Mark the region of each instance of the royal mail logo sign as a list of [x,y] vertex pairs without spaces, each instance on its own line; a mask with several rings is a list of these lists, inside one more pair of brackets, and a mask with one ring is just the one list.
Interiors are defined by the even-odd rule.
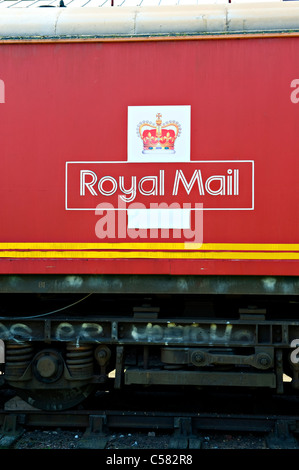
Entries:
[[252,184],[252,177],[253,161],[237,161],[190,161],[187,167],[179,166],[175,163],[163,164],[140,165],[136,163],[112,162],[67,162],[66,170],[67,176],[66,210],[95,210],[99,203],[107,203],[107,209],[111,209],[111,204],[117,207],[119,200],[125,203],[138,203],[143,204],[145,208],[150,208],[154,204],[179,202],[181,204],[188,204],[194,205],[200,201],[204,206],[204,210],[253,209],[252,190],[242,192],[242,187],[247,183]]
[[128,107],[128,144],[127,161],[66,161],[66,182],[65,205],[66,210],[88,210],[95,211],[99,204],[109,210],[128,210],[129,204],[140,204],[144,209],[166,208],[175,202],[190,209],[211,210],[254,210],[254,160],[190,160],[190,114],[190,106],[157,106],[139,107]]
[[142,139],[143,145],[143,154],[154,155],[160,155],[175,154],[175,143],[181,132],[181,127],[178,121],[169,121],[163,124],[161,113],[156,113],[156,120],[155,124],[144,121],[139,123],[137,127],[137,135]]
[[186,162],[190,161],[190,152],[191,130],[190,126],[191,118],[191,106],[135,106],[128,108],[128,133],[127,137],[128,143],[128,162]]

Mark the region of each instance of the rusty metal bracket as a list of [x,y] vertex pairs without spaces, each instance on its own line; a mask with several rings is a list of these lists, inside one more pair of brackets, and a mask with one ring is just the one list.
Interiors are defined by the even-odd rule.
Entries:
[[0,449],[7,448],[11,447],[22,435],[25,431],[25,429],[19,425],[20,422],[24,423],[24,415],[10,414],[5,415],[3,424],[1,429],[0,438]]
[[278,419],[275,424],[273,429],[266,439],[267,444],[270,449],[281,449],[282,447],[286,449],[298,449],[298,443],[295,437],[291,434],[291,430],[294,426],[294,422],[292,421],[282,419]]
[[81,439],[79,446],[81,449],[85,448],[92,449],[105,449],[108,439],[106,435],[107,417],[104,413],[103,415],[89,415],[89,425]]
[[120,346],[116,348],[116,362],[115,375],[114,388],[119,389],[121,388],[123,373],[124,353],[124,346]]
[[230,365],[249,365],[256,369],[264,370],[269,369],[273,366],[274,356],[274,348],[266,347],[256,347],[254,353],[249,355],[235,354],[233,350],[227,348],[219,352],[219,348],[214,352],[213,348],[186,348],[163,347],[161,350],[161,361],[168,364],[192,364],[199,367],[209,366],[213,364]]
[[169,448],[180,449],[193,448],[193,449],[201,447],[201,440],[193,434],[192,423],[192,417],[174,417],[174,434],[169,443]]
[[277,350],[276,350],[275,356],[276,362],[276,389],[278,394],[283,394],[284,390],[283,377],[283,354],[281,349]]

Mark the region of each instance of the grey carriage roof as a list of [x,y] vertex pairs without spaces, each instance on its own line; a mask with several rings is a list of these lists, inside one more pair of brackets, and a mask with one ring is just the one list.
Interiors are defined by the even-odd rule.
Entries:
[[[145,7],[174,6],[179,5],[184,6],[191,5],[195,6],[200,5],[209,5],[226,4],[230,3],[235,4],[243,4],[248,3],[252,4],[263,3],[280,3],[284,0],[207,0],[63,0],[66,7],[82,7],[86,8],[95,7],[107,8],[116,7]],[[60,0],[0,0],[0,8],[33,8],[50,5],[51,6],[59,6]]]
[[59,0],[0,0],[0,38],[18,38],[41,37],[46,38],[91,36],[95,37],[118,36],[176,35],[263,32],[299,31],[299,1],[267,0],[195,0],[62,0],[66,8],[62,8]]

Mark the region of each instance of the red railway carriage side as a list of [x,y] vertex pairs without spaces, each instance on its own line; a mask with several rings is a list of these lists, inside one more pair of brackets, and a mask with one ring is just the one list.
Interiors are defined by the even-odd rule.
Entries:
[[120,389],[127,386],[219,387],[263,389],[280,394],[289,393],[289,385],[298,390],[299,196],[298,186],[299,62],[299,9],[296,1],[276,4],[109,8],[11,8],[1,10],[0,21],[0,221],[0,363],[4,362],[0,386],[15,389],[17,394],[38,408],[59,410],[75,406],[96,390]]
[[298,146],[297,131],[299,106],[296,102],[298,67],[298,37],[280,37],[235,39],[231,38],[121,41],[30,43],[2,44],[0,48],[2,82],[5,86],[5,101],[0,105],[1,121],[1,273],[112,273],[233,274],[294,275],[298,273],[299,228],[298,223]]

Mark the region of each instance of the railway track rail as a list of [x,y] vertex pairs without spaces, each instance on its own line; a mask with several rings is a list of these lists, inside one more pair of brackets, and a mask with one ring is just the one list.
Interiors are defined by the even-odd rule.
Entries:
[[27,430],[59,428],[64,429],[80,429],[84,431],[78,447],[84,449],[105,449],[111,433],[119,431],[126,432],[153,432],[166,433],[169,437],[168,449],[200,449],[206,447],[202,435],[207,432],[256,433],[264,436],[266,447],[270,449],[299,449],[299,415],[294,414],[242,413],[197,412],[151,411],[131,410],[123,409],[120,405],[119,409],[109,409],[101,410],[79,409],[55,412],[42,411],[33,409],[0,410],[0,448],[13,448],[22,435]]

